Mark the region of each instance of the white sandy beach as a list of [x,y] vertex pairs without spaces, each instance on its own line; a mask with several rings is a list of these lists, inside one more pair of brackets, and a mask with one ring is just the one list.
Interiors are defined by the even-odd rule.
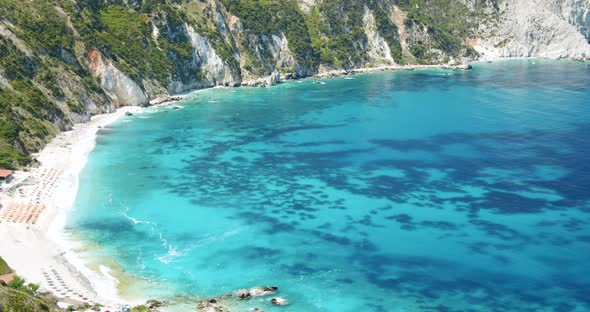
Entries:
[[[67,303],[100,303],[111,309],[121,302],[117,295],[115,280],[107,274],[92,271],[88,269],[74,251],[75,245],[67,240],[63,231],[67,211],[72,207],[78,188],[78,176],[86,163],[88,155],[95,145],[96,134],[99,129],[115,121],[127,112],[138,112],[142,109],[138,107],[123,107],[113,113],[95,116],[87,123],[75,125],[74,130],[62,133],[52,140],[36,157],[42,163],[28,172],[18,172],[16,182],[21,182],[14,190],[0,192],[0,202],[3,207],[0,211],[0,254],[15,271],[29,282],[40,284],[41,290],[50,292]],[[27,216],[33,211],[33,218],[28,217],[29,222],[25,224],[26,217],[21,217],[21,222],[10,222],[7,212],[11,209]],[[41,212],[36,223],[31,224],[37,211]]]

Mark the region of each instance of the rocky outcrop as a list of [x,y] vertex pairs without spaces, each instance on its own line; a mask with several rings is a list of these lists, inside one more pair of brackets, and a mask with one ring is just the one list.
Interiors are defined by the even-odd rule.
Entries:
[[[498,6],[499,12],[499,19],[481,26],[479,39],[474,42],[473,46],[481,55],[483,59],[489,59],[507,57],[522,57],[565,58],[584,59],[590,57],[590,46],[587,40],[577,28],[561,16],[556,13],[556,3],[548,0],[530,0],[526,1],[516,0],[501,1]],[[575,11],[570,8],[570,12]]]
[[[273,295],[277,293],[279,287],[273,286],[258,286],[246,289],[240,289],[224,295],[215,298],[211,298],[199,301],[197,304],[197,311],[202,312],[229,312],[228,306],[231,306],[233,301],[237,300],[242,301],[247,301],[254,297],[264,297]],[[267,301],[272,305],[287,305],[287,301],[280,297],[273,297]],[[249,310],[260,312],[264,311],[258,307],[254,307]],[[253,303],[259,304],[263,301],[257,301]]]
[[557,13],[565,20],[572,25],[585,37],[588,42],[590,42],[590,0],[555,0],[557,8]]
[[221,304],[221,302],[217,299],[208,299],[206,300],[202,300],[197,303],[197,312],[230,312],[230,310]]
[[388,44],[383,37],[380,36],[376,28],[375,19],[372,11],[370,11],[365,5],[364,10],[363,20],[364,26],[364,31],[367,38],[367,47],[366,49],[369,60],[373,65],[391,65],[396,64],[391,54],[391,51]]
[[33,55],[31,51],[27,45],[10,30],[10,26],[14,27],[15,26],[9,24],[5,25],[2,24],[7,22],[0,22],[0,37],[3,37],[11,41],[25,56],[30,57]]
[[279,72],[275,70],[270,76],[256,79],[249,80],[242,82],[242,86],[258,86],[263,87],[272,86],[280,83],[281,81],[281,76]]
[[88,52],[88,62],[90,71],[93,77],[100,79],[102,89],[113,98],[114,102],[120,106],[131,105],[143,105],[148,103],[148,100],[139,86],[122,72],[113,65],[110,60],[104,61],[100,52],[94,48]]
[[202,73],[201,85],[204,87],[219,86],[235,86],[240,85],[241,81],[240,77],[235,77],[228,63],[221,58],[213,48],[208,39],[195,31],[192,26],[187,24],[185,27],[193,48],[193,56],[197,71]]

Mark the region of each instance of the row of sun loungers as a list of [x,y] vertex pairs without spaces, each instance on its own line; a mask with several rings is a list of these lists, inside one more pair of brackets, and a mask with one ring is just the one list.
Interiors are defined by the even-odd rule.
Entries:
[[[52,195],[54,190],[56,187],[57,181],[62,172],[61,170],[51,169],[45,169],[35,175],[37,182],[33,188],[29,197],[31,203],[39,203],[43,199]],[[21,190],[21,195],[25,192]]]
[[65,282],[56,269],[50,268],[51,269],[42,271],[43,276],[52,293],[56,296],[62,298],[67,298],[88,303],[89,304],[95,304],[92,300],[85,295],[78,291],[77,291],[67,284]]
[[17,189],[21,197],[27,198],[27,200],[22,202],[15,202],[6,204],[0,211],[0,219],[10,222],[32,224],[36,224],[41,214],[45,209],[45,205],[41,204],[43,200],[51,197],[57,185],[57,181],[62,173],[62,170],[50,169],[44,169],[36,172],[34,171],[39,169],[33,169],[32,175],[33,185],[22,186]]
[[26,203],[12,203],[0,210],[0,218],[1,218],[9,222],[20,223],[27,223],[34,224],[37,222],[40,215],[45,209],[45,205]]

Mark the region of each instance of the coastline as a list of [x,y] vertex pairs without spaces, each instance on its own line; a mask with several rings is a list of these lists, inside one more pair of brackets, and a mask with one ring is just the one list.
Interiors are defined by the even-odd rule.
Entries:
[[44,210],[40,215],[37,224],[8,222],[0,219],[0,245],[1,255],[18,274],[29,282],[39,284],[42,291],[50,292],[62,301],[72,305],[86,303],[90,304],[99,303],[111,309],[120,302],[116,287],[116,279],[109,275],[107,269],[101,273],[90,270],[76,252],[80,246],[69,239],[64,231],[67,214],[72,207],[77,194],[79,176],[87,161],[87,157],[94,147],[98,129],[113,123],[128,112],[138,112],[142,109],[138,107],[123,107],[112,113],[93,116],[89,122],[75,125],[73,130],[60,133],[35,156],[41,164],[36,168],[31,168],[28,173],[20,173],[23,178],[12,193],[2,192],[0,198],[4,206],[31,203],[44,206]]
[[[108,274],[108,268],[99,272],[90,269],[77,251],[81,246],[68,238],[64,230],[67,214],[74,204],[78,188],[79,176],[85,165],[89,154],[94,149],[98,126],[104,127],[124,116],[127,111],[135,113],[142,111],[141,107],[121,107],[116,112],[93,116],[90,122],[75,125],[74,130],[61,133],[48,144],[36,157],[41,162],[41,166],[30,170],[29,180],[41,180],[42,173],[52,169],[59,171],[55,185],[46,185],[42,191],[48,195],[39,200],[46,208],[36,225],[23,224],[0,221],[0,254],[18,274],[30,282],[41,284],[43,290],[54,292],[44,274],[55,269],[67,285],[85,295],[92,302],[97,302],[112,310],[114,306],[122,301],[116,288],[117,280]],[[345,71],[329,71],[312,77],[327,78],[352,74],[382,71],[436,69],[436,68],[466,70],[465,65],[458,66],[436,65],[416,65],[414,66],[393,66],[368,68]],[[27,201],[31,199],[25,190],[24,196],[16,191],[12,198],[1,192],[0,197],[3,204],[18,201]],[[175,102],[161,102],[153,107],[170,105]],[[37,183],[23,186],[25,189],[34,187]],[[200,89],[179,96],[184,97]],[[516,58],[520,59],[537,59],[535,58]],[[497,61],[507,60],[503,58]]]
[[312,78],[326,78],[335,77],[358,74],[365,73],[377,72],[390,71],[404,71],[417,70],[438,69],[461,70],[471,70],[471,62],[460,65],[437,64],[435,65],[421,65],[417,64],[413,65],[392,65],[373,67],[366,67],[357,69],[341,70],[334,70],[324,71],[312,76]]

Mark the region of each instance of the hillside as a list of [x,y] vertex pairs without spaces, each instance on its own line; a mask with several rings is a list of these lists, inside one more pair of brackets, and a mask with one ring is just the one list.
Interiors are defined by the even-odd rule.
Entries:
[[2,258],[1,256],[0,259],[0,275],[2,275],[7,274],[12,272],[11,268],[8,265]]
[[[62,311],[57,308],[55,301],[50,299],[46,298],[20,290],[5,286],[0,283],[0,311],[13,312],[29,312],[52,311]],[[6,274],[12,272],[12,271],[5,261],[0,256],[0,275]]]
[[111,111],[122,105],[141,105],[159,96],[219,85],[235,86],[248,83],[253,79],[279,73],[284,77],[300,78],[335,69],[348,69],[400,64],[457,64],[481,58],[524,56],[583,58],[590,55],[588,1],[560,0],[202,0],[133,0],[83,1],[61,0],[33,1],[0,0],[0,167],[16,168],[30,162],[29,154],[38,151],[57,133],[71,128],[74,123],[87,121],[91,115]]
[[55,301],[35,295],[33,295],[5,286],[0,286],[0,311],[13,312],[21,312],[64,311],[58,308]]

